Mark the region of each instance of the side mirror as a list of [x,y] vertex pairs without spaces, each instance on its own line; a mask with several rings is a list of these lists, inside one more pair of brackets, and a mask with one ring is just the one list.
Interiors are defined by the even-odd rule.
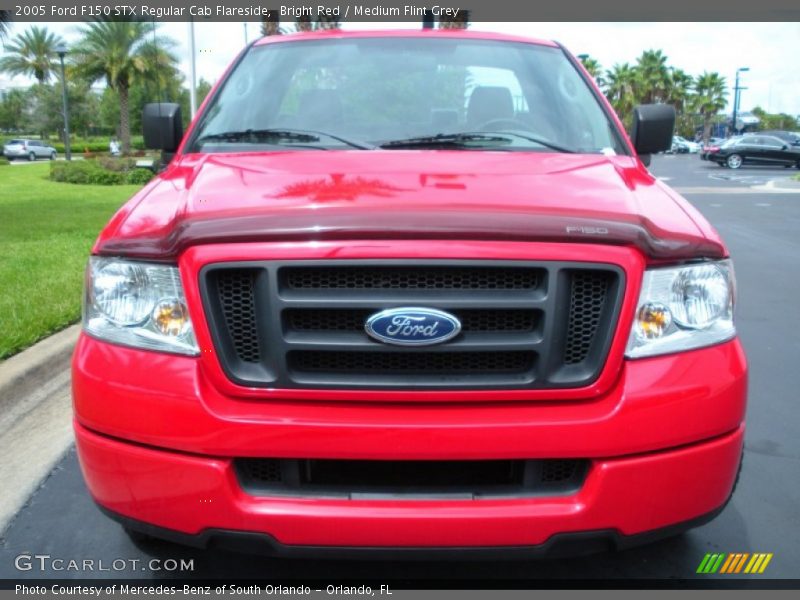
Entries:
[[145,146],[150,149],[161,150],[166,153],[174,153],[180,145],[183,135],[180,105],[175,103],[151,103],[145,105],[142,119],[143,133]]
[[634,110],[634,116],[631,137],[634,147],[641,160],[648,166],[651,154],[671,149],[675,122],[675,109],[671,105],[661,104],[638,105]]

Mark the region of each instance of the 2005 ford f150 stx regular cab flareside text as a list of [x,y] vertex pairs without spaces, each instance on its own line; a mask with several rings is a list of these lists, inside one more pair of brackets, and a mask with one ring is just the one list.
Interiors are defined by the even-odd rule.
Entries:
[[651,104],[634,110],[630,137],[583,67],[557,43],[459,30],[379,32],[321,32],[264,38],[245,49],[207,99],[184,137],[176,104],[147,105],[143,119],[147,144],[165,151],[166,168],[118,212],[97,239],[87,270],[83,330],[73,360],[76,448],[93,499],[130,532],[197,545],[237,546],[289,556],[330,552],[337,556],[389,553],[540,556],[627,547],[696,526],[720,512],[732,494],[742,455],[747,367],[733,323],[734,275],[726,246],[696,209],[646,170],[650,154],[670,147],[674,109]]

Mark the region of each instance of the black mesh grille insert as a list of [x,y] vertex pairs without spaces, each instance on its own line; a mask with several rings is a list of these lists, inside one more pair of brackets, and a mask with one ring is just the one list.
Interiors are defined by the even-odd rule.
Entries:
[[223,315],[232,344],[239,359],[244,362],[253,363],[259,362],[261,358],[257,331],[254,294],[255,270],[222,270],[217,273],[217,285],[219,300]]
[[602,271],[574,271],[571,275],[571,284],[570,305],[564,359],[565,364],[575,364],[584,361],[588,356],[595,338],[603,313],[612,279],[612,274]]
[[245,467],[248,477],[253,480],[263,483],[279,483],[283,481],[281,461],[276,459],[246,459],[241,461]]
[[[200,285],[213,341],[224,373],[236,384],[263,388],[313,390],[343,389],[462,390],[565,389],[589,385],[599,377],[611,344],[624,289],[624,272],[619,266],[565,261],[421,260],[273,260],[207,265],[200,274]],[[442,343],[416,346],[396,345],[369,337],[364,326],[369,317],[387,308],[430,308],[453,314],[461,323],[462,333]]]
[[576,472],[580,466],[580,461],[572,460],[546,460],[542,461],[542,468],[540,474],[540,478],[542,482],[547,483],[561,482],[570,480],[575,477]]
[[535,268],[515,267],[420,267],[389,266],[385,267],[327,267],[305,268],[284,268],[282,274],[285,286],[291,289],[414,289],[437,290],[502,290],[537,289],[541,280],[541,271]]
[[[284,312],[288,330],[297,331],[364,331],[365,322],[369,316],[381,309],[362,310],[358,309],[292,309]],[[446,310],[459,319],[462,325],[462,331],[485,332],[529,332],[533,330],[536,322],[536,312],[528,310],[500,310],[496,309],[476,310]]]
[[422,495],[499,496],[561,495],[575,492],[580,489],[589,467],[589,461],[584,459],[490,460],[410,460],[358,460],[242,458],[233,461],[239,480],[246,492],[254,494],[278,494],[298,496],[312,496],[320,494],[353,496],[359,494],[390,495],[394,500]]
[[412,374],[429,375],[464,374],[525,373],[532,370],[535,356],[532,352],[512,351],[490,352],[335,352],[324,351],[294,351],[289,353],[289,364],[291,369],[300,372],[354,373],[366,375],[379,374]]

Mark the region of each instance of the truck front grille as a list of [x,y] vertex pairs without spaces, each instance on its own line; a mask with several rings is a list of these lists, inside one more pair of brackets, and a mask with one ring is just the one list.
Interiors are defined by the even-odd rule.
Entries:
[[474,266],[429,267],[397,266],[392,268],[360,266],[328,267],[311,268],[303,267],[287,268],[282,272],[284,285],[291,289],[348,289],[379,290],[383,289],[400,290],[406,289],[429,290],[499,290],[536,289],[540,281],[540,271],[534,268],[505,267],[489,268]]
[[[364,324],[369,316],[376,311],[361,309],[321,309],[317,310],[291,309],[284,312],[286,327],[294,331],[348,331],[359,332],[364,330]],[[465,310],[450,309],[446,311],[458,317],[464,332],[474,331],[479,332],[531,332],[536,325],[538,313],[534,310]]]
[[[294,389],[531,389],[577,387],[590,384],[600,373],[612,338],[624,286],[622,270],[617,266],[581,263],[502,261],[424,261],[412,266],[406,261],[343,261],[231,262],[207,266],[201,274],[201,288],[217,353],[228,376],[240,385]],[[435,346],[405,347],[386,345],[368,337],[363,326],[370,315],[388,308],[417,306],[444,310],[460,319],[462,332],[450,341]]]
[[314,372],[329,372],[353,374],[368,373],[416,375],[446,375],[450,373],[472,373],[477,376],[495,373],[516,373],[523,375],[533,368],[535,355],[530,352],[358,352],[299,351],[289,353],[290,370]]
[[472,498],[517,497],[572,494],[579,490],[589,469],[589,460],[579,459],[425,461],[243,458],[233,461],[241,487],[248,493],[254,495],[321,496],[360,497],[385,497],[393,500],[448,497]]

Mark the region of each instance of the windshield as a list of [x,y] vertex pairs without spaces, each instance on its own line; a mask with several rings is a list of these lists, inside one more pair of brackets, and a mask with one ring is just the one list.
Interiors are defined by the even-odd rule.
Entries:
[[470,39],[397,37],[281,42],[251,47],[202,115],[187,151],[210,152],[242,152],[275,149],[404,149],[411,148],[600,153],[627,153],[597,98],[561,49],[533,44]]
[[734,137],[730,138],[721,144],[721,147],[724,148],[734,146],[744,138],[740,136],[736,137]]

